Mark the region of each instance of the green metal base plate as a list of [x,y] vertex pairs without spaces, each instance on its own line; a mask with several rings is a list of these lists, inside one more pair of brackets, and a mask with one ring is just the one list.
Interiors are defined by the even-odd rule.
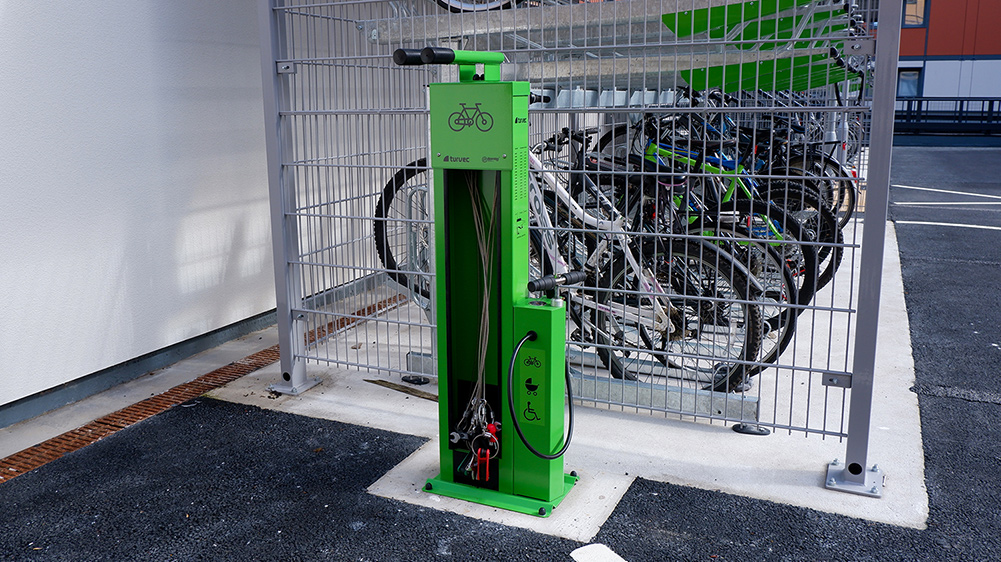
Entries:
[[564,488],[562,493],[557,497],[549,501],[508,494],[488,489],[475,487],[469,485],[443,481],[436,477],[428,480],[424,488],[427,492],[502,509],[536,516],[549,517],[553,511],[561,502],[577,482],[579,477],[564,473]]

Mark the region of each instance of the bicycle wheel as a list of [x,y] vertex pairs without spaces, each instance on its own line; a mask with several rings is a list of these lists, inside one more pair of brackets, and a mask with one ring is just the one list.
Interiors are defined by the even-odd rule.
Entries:
[[437,4],[453,13],[468,12],[476,12],[500,9],[512,7],[516,3],[522,0],[482,0],[478,1],[474,0],[465,1],[457,0],[435,0]]
[[[733,257],[734,261],[744,267],[761,288],[751,290],[753,300],[759,305],[764,331],[758,362],[768,364],[775,363],[791,342],[794,335],[799,309],[789,305],[798,304],[798,289],[794,273],[777,250],[766,242],[752,237],[750,231],[741,225],[731,224],[702,234],[711,236]],[[759,365],[749,366],[748,375],[755,375],[766,367]]]
[[842,260],[844,239],[837,220],[816,192],[800,184],[782,181],[773,181],[761,189],[761,197],[783,208],[801,223],[810,238],[820,243],[817,249],[817,259],[819,270],[816,289],[819,290],[827,285],[832,279]]
[[607,130],[598,138],[596,146],[597,151],[625,161],[630,154],[643,154],[646,140],[651,137],[660,142],[669,142],[684,146],[688,139],[701,138],[706,138],[705,127],[706,123],[697,120],[685,114],[662,116],[656,120],[656,125],[645,125],[642,133],[638,126],[625,123],[618,123]]
[[854,162],[861,150],[865,137],[865,129],[861,119],[856,118],[849,121],[848,136],[845,143],[846,157],[847,162]]
[[629,154],[640,152],[633,146],[634,134],[633,136],[634,129],[626,123],[619,123],[606,131],[599,138],[596,147],[597,151],[606,154],[610,155],[616,159],[625,161]]
[[494,123],[493,117],[490,113],[482,112],[474,118],[475,124],[478,130],[482,132],[486,132],[490,130]]
[[807,154],[790,158],[788,165],[805,170],[815,178],[818,190],[824,198],[832,212],[837,216],[838,227],[843,229],[850,219],[855,211],[857,203],[855,179],[851,179],[853,175],[834,159],[825,155],[815,154]]
[[[738,269],[729,255],[713,245],[677,239],[671,241],[665,254],[655,260],[655,276],[663,292],[644,291],[642,279],[628,268],[624,256],[620,256],[599,282],[596,312],[598,353],[615,378],[632,379],[652,375],[673,375],[709,383],[714,390],[734,390],[742,383],[748,372],[747,362],[755,360],[761,343],[762,329],[760,311],[748,298],[748,279]],[[666,317],[657,318],[658,304]]]
[[422,158],[400,169],[386,185],[376,205],[374,216],[374,236],[377,252],[390,278],[425,299],[430,299],[433,291],[433,231],[430,176],[426,159]]
[[[707,207],[696,222],[690,225],[689,232],[695,233],[744,229],[753,238],[760,239],[774,249],[791,273],[796,290],[796,304],[805,305],[810,303],[818,286],[819,270],[817,260],[817,247],[811,243],[815,242],[796,218],[782,208],[768,202],[733,199],[727,202]],[[797,315],[805,309],[797,308]]]

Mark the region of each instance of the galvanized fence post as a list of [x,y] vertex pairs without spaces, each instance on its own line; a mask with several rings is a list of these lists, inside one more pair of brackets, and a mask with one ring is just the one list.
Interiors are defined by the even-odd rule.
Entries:
[[871,137],[861,264],[853,366],[845,462],[835,461],[829,464],[826,486],[831,489],[878,497],[882,494],[883,473],[876,464],[868,465],[868,450],[875,369],[877,334],[887,212],[897,75],[902,9],[902,2],[883,2],[879,6],[876,52],[876,68],[873,91]]
[[317,383],[318,379],[307,379],[304,361],[306,322],[302,314],[296,311],[302,309],[301,267],[298,263],[300,234],[297,220],[292,212],[296,207],[296,192],[294,179],[284,167],[284,160],[290,153],[290,132],[283,129],[281,106],[288,98],[289,86],[287,78],[296,71],[292,63],[281,63],[285,46],[285,28],[276,11],[275,0],[259,0],[259,28],[262,51],[262,74],[271,221],[272,243],[275,277],[277,319],[280,353],[281,381],[269,386],[270,390],[286,394],[299,394]]

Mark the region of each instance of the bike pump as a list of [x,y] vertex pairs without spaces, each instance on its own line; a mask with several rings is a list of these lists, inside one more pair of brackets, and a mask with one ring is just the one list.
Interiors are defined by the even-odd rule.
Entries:
[[[530,98],[529,83],[499,81],[504,54],[429,47],[422,50],[398,49],[393,56],[398,65],[457,64],[460,82],[430,84],[431,165],[434,181],[436,302],[439,402],[440,474],[426,482],[425,491],[531,515],[548,516],[576,483],[576,473],[564,474],[563,454],[571,436],[564,437],[564,402],[566,309],[553,290],[554,276],[532,281],[533,290],[548,290],[548,297],[534,297],[529,287],[528,107]],[[578,279],[555,278],[555,282],[573,282]]]

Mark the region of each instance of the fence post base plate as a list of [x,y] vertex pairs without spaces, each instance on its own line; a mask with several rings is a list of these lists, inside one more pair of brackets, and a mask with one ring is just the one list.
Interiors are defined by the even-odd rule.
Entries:
[[883,486],[885,474],[876,464],[869,468],[864,468],[857,474],[852,474],[844,463],[835,460],[828,464],[825,486],[828,489],[878,498],[882,497]]

